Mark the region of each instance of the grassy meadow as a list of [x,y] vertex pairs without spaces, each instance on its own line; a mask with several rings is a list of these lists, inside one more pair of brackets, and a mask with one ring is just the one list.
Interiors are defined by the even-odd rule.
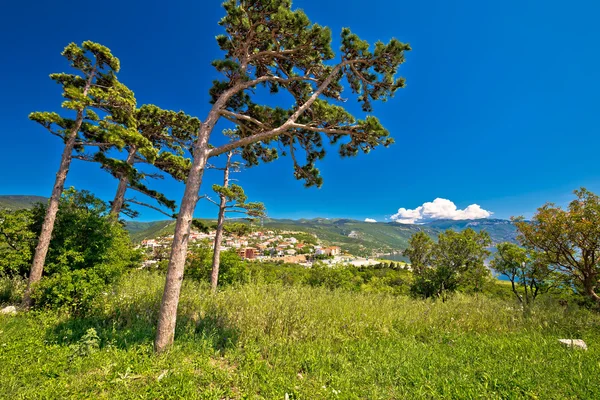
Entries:
[[[165,355],[155,356],[151,348],[164,279],[158,272],[134,271],[97,299],[85,317],[54,311],[35,311],[14,316],[0,315],[0,399],[62,398],[127,399],[136,398],[251,399],[328,399],[376,399],[469,398],[600,399],[600,315],[574,306],[561,306],[549,298],[541,298],[527,317],[513,300],[457,294],[447,302],[416,300],[406,296],[316,287],[250,283],[226,288],[212,295],[206,286],[187,279],[181,298],[175,347]],[[558,344],[558,338],[582,338],[588,343],[589,351],[568,349]]]

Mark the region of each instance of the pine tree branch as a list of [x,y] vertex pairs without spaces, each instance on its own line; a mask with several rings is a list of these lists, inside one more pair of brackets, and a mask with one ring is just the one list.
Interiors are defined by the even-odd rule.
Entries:
[[[295,123],[299,116],[303,114],[325,90],[331,83],[334,78],[343,67],[351,63],[351,61],[343,61],[337,65],[319,87],[304,104],[297,109],[283,124],[276,128],[247,137],[238,140],[216,148],[211,149],[208,154],[209,157],[217,156],[233,149],[251,144],[256,142],[270,139],[279,135],[289,129],[291,124]],[[261,77],[254,81],[248,82],[247,84],[257,81],[260,79],[268,80],[267,77]],[[237,86],[233,88],[234,90]]]
[[136,204],[141,206],[149,208],[159,212],[169,217],[170,218],[174,218],[174,214],[170,214],[161,209],[160,208],[147,203],[141,202],[134,199],[125,199],[124,201],[128,203]]
[[258,120],[249,116],[244,115],[228,111],[229,110],[222,110],[221,109],[220,114],[227,117],[228,116],[233,118],[234,120],[231,122],[236,122],[235,120],[243,120],[251,122],[261,127],[265,127],[265,124]]
[[218,203],[210,198],[209,196],[204,196],[205,199],[210,202],[217,206],[219,206],[219,203]]

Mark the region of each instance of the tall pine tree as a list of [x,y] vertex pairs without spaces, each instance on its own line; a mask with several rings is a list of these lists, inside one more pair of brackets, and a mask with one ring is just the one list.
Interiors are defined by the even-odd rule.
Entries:
[[[74,153],[81,153],[86,146],[104,146],[112,140],[133,133],[128,126],[135,125],[133,114],[135,107],[135,99],[133,93],[116,79],[120,66],[119,60],[113,56],[109,49],[97,43],[86,41],[80,46],[72,43],[67,46],[62,53],[75,71],[71,73],[56,73],[49,76],[62,86],[64,101],[61,106],[73,113],[69,116],[62,116],[54,112],[34,112],[29,115],[30,119],[39,123],[64,142],[64,148],[55,181],[34,255],[23,305],[26,309],[31,303],[31,291],[42,275],[46,256],[51,238],[60,199]],[[100,119],[98,111],[105,116]]]
[[[404,53],[411,47],[393,38],[389,43],[376,42],[374,49],[346,28],[341,31],[341,47],[336,61],[331,44],[331,30],[316,24],[312,24],[303,11],[291,9],[291,0],[227,0],[224,4],[226,15],[219,23],[226,32],[216,38],[225,57],[212,63],[224,76],[223,80],[215,81],[210,93],[212,97],[212,107],[202,123],[193,147],[193,160],[177,220],[157,329],[155,350],[161,352],[170,346],[174,336],[177,310],[187,252],[189,232],[202,181],[203,172],[209,158],[241,147],[245,159],[251,164],[263,160],[271,160],[278,155],[277,145],[285,146],[294,161],[295,176],[306,181],[307,185],[319,185],[323,182],[314,163],[325,156],[324,140],[338,146],[341,156],[353,156],[362,151],[366,153],[378,146],[389,146],[392,142],[389,133],[373,115],[366,115],[364,119],[358,119],[344,107],[346,99],[342,97],[342,77],[347,79],[348,87],[366,113],[371,113],[373,101],[385,101],[404,85],[404,78],[396,78],[399,67],[404,61]],[[208,145],[216,123],[223,117],[235,124],[240,131],[240,139],[215,148]],[[274,107],[257,103],[254,89],[264,85],[273,95],[283,90],[293,97],[294,103],[290,108]],[[298,160],[303,153],[306,163]]]
[[[162,193],[147,186],[145,182],[148,178],[152,179],[164,179],[164,173],[178,181],[184,182],[192,162],[187,152],[200,124],[199,120],[184,113],[161,109],[154,105],[144,105],[135,111],[134,117],[135,125],[139,134],[121,138],[121,141],[115,141],[114,146],[125,149],[126,156],[124,160],[116,157],[111,157],[109,152],[113,147],[107,147],[93,155],[84,155],[79,158],[89,161],[101,162],[102,168],[118,179],[118,186],[113,200],[111,204],[111,214],[117,216],[122,212],[131,217],[136,217],[137,213],[130,208],[130,203],[154,209],[170,217],[174,214],[176,205],[174,201],[169,199]],[[125,198],[128,190],[135,191],[152,199],[158,203],[158,207],[134,198]],[[160,173],[150,173],[144,172],[140,165],[152,165],[158,169]]]

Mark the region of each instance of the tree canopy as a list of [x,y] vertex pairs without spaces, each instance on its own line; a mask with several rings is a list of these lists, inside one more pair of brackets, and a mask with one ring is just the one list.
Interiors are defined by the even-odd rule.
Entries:
[[600,197],[584,188],[574,191],[576,198],[570,202],[567,208],[563,209],[550,202],[539,208],[531,221],[525,221],[522,217],[514,219],[519,232],[518,239],[523,246],[544,255],[548,264],[552,265],[569,279],[572,285],[579,291],[600,307],[600,297],[597,293],[600,289]]
[[445,299],[446,294],[455,291],[460,287],[472,291],[481,291],[483,285],[490,274],[483,262],[489,254],[487,247],[491,245],[491,240],[486,231],[477,232],[469,228],[461,232],[449,230],[440,234],[436,243],[423,232],[418,232],[411,237],[408,248],[403,254],[409,257],[415,278],[412,288],[414,294],[425,297],[439,296]]
[[497,245],[497,250],[491,263],[491,267],[499,273],[505,276],[510,280],[513,292],[518,300],[525,305],[531,304],[539,294],[546,292],[550,288],[552,275],[551,270],[542,255],[530,252],[514,243],[504,242]]
[[[303,10],[291,10],[291,1],[285,0],[268,1],[260,0],[243,1],[231,0],[224,3],[226,15],[220,22],[226,33],[217,36],[218,45],[224,53],[224,58],[213,61],[214,67],[226,77],[222,80],[215,81],[211,90],[212,101],[218,114],[234,123],[240,129],[240,140],[211,150],[210,156],[221,154],[237,147],[243,147],[243,157],[251,164],[274,159],[279,153],[290,154],[294,163],[294,177],[305,180],[307,186],[320,186],[323,181],[314,163],[325,156],[324,140],[337,145],[342,156],[356,155],[359,151],[368,152],[379,145],[387,146],[394,142],[375,116],[367,115],[363,120],[353,116],[344,106],[346,99],[342,96],[344,89],[342,79],[346,77],[347,87],[356,97],[365,112],[371,112],[373,101],[384,101],[393,96],[397,89],[404,87],[405,79],[396,77],[400,65],[404,62],[404,52],[410,50],[410,46],[392,38],[387,44],[378,41],[373,48],[346,27],[341,33],[341,46],[338,60],[334,62],[335,53],[331,45],[331,29],[310,22]],[[266,87],[272,95],[284,90],[292,96],[295,102],[290,108],[275,107],[259,104],[248,91],[259,86]],[[304,163],[299,157],[304,154]]]

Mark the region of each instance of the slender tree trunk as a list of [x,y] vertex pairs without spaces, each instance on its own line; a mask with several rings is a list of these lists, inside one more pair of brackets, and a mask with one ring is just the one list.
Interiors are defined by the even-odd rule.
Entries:
[[58,172],[57,171],[55,182],[39,237],[30,272],[28,284],[24,296],[22,306],[26,309],[31,306],[31,294],[34,284],[40,280],[42,275],[45,261],[52,235],[60,200],[62,194],[72,158],[72,153],[79,129],[83,119],[83,111],[79,111],[73,128],[70,133],[64,148]]
[[515,276],[513,275],[511,279],[511,284],[513,293],[515,294],[520,303],[524,302],[523,301],[521,297],[518,292],[518,291],[515,285]]
[[[127,188],[129,181],[129,175],[126,173],[121,173],[117,190],[115,197],[112,203],[111,208],[110,214],[118,217],[124,204],[124,199]],[[136,152],[136,147],[132,145],[129,150],[128,156],[126,162],[129,166],[133,166]]]
[[[77,117],[66,141],[59,168],[44,220],[30,271],[28,283],[24,296],[22,304],[23,308],[28,309],[31,305],[31,294],[34,284],[40,280],[43,272],[45,261],[49,246],[59,206],[59,202],[62,194],[72,158],[72,153],[78,133],[82,125],[84,114],[84,108],[77,112]],[[87,77],[86,83],[82,93],[84,98],[86,97],[96,74],[97,68],[97,62]]]
[[600,309],[600,296],[594,291],[596,283],[597,285],[598,279],[597,281],[597,277],[594,273],[594,275],[588,276],[584,276],[584,286],[586,294],[593,300],[594,300],[596,304]]
[[203,174],[208,158],[208,141],[212,125],[203,124],[199,134],[199,138],[194,148],[194,157],[192,166],[187,179],[184,193],[177,219],[169,262],[165,286],[159,314],[155,344],[155,351],[161,353],[172,345],[174,337],[178,305],[187,254],[189,235],[195,208],[198,200]]
[[[213,291],[216,291],[218,283],[220,260],[220,248],[222,240],[224,227],[225,215],[227,201],[226,196],[220,195],[219,211],[213,253],[211,277],[211,287]],[[233,153],[229,152],[227,156],[227,162],[225,167],[223,187],[227,189],[229,182],[229,173],[231,160]]]

